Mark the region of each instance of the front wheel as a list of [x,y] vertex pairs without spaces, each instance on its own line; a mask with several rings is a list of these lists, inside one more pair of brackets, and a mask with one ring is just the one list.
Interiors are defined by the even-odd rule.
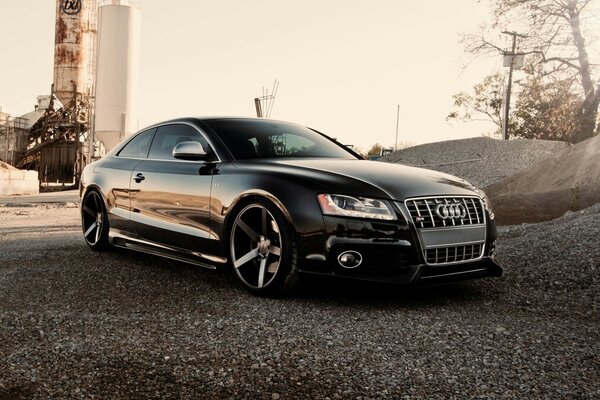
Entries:
[[89,247],[97,251],[105,250],[108,246],[108,235],[109,227],[106,209],[101,195],[96,190],[91,190],[87,192],[82,201],[81,210],[82,226],[84,238]]
[[288,293],[298,284],[297,260],[296,247],[293,233],[288,223],[277,208],[267,201],[257,200],[242,208],[234,219],[230,233],[230,255],[233,268],[237,277],[248,290],[257,295],[272,296]]

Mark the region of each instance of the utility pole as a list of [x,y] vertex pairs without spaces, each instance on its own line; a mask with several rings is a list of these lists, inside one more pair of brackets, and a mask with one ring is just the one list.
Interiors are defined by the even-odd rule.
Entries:
[[504,109],[503,128],[503,139],[508,141],[509,137],[509,119],[510,103],[512,83],[512,77],[515,61],[516,52],[517,38],[518,37],[524,38],[526,35],[515,33],[517,32],[503,31],[502,33],[512,36],[512,49],[510,54],[505,53],[504,55],[509,55],[511,58],[509,69],[508,83],[506,92]]
[[400,106],[398,104],[397,109],[397,116],[396,133],[395,142],[394,151],[397,151],[398,142],[398,138],[399,120],[399,108]]

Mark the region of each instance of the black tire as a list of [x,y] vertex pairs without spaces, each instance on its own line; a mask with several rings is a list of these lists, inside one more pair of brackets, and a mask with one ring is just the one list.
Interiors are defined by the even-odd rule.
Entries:
[[273,297],[292,294],[299,286],[298,265],[295,234],[279,209],[270,202],[262,199],[256,199],[239,208],[232,221],[229,237],[229,244],[230,260],[235,274],[241,283],[252,293],[256,295]]
[[107,249],[109,244],[108,238],[109,226],[107,213],[103,198],[98,191],[91,189],[85,195],[81,204],[81,212],[82,228],[84,239],[90,248],[96,251],[102,251]]

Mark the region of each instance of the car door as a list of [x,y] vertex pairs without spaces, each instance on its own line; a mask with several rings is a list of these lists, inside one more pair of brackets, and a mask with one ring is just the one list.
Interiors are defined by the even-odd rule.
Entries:
[[130,218],[131,214],[130,200],[130,184],[133,171],[138,164],[147,157],[156,129],[157,128],[151,128],[140,133],[133,137],[115,156],[107,158],[98,169],[101,171],[105,171],[104,175],[108,181],[106,186],[111,189],[106,194],[107,199],[109,223],[112,229],[118,231],[131,232]]
[[213,160],[199,161],[177,160],[172,155],[173,147],[178,143],[186,141],[195,141],[200,142],[208,154],[214,154],[207,141],[196,127],[186,123],[172,123],[158,127],[147,159],[138,164],[131,177],[130,189],[131,197],[131,220],[136,234],[145,240],[155,243],[192,251],[206,251],[211,248],[211,236],[209,208],[213,175],[215,164]]

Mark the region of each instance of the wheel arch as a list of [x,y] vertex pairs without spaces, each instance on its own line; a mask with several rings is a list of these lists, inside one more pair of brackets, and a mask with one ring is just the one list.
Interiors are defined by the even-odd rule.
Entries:
[[295,235],[296,233],[296,229],[291,214],[281,200],[273,194],[264,190],[249,190],[238,195],[232,202],[225,215],[224,222],[224,231],[228,238],[229,236],[232,224],[236,216],[241,209],[255,200],[266,200],[272,204],[281,212],[285,219],[292,229]]
[[83,187],[81,192],[80,199],[82,202],[85,197],[90,191],[97,191],[104,203],[105,208],[108,210],[108,202],[106,197],[101,187],[95,183],[91,183],[84,187]]
[[[278,198],[267,192],[255,192],[251,191],[237,197],[234,205],[228,210],[225,230],[227,239],[221,242],[227,247],[228,263],[244,286],[253,293],[260,296],[276,296],[291,291],[296,290],[299,285],[297,248],[298,244],[298,234],[293,223],[292,218],[286,207]],[[263,210],[263,223],[262,234],[259,226],[253,226],[253,222],[246,220],[251,229],[260,236],[261,240],[250,238],[251,247],[258,253],[254,254],[247,249],[241,252],[245,254],[240,258],[239,251],[237,220],[247,213],[253,213],[255,209]],[[265,240],[272,240],[266,244],[270,249],[272,244],[279,251],[272,253],[279,256],[275,261],[277,265],[276,270],[271,272],[268,260],[271,256],[268,250],[260,262],[260,269],[256,264],[252,267],[250,261],[255,262],[260,259],[260,244]],[[265,224],[265,209],[279,229],[274,228],[269,232]],[[246,259],[236,267],[234,261],[237,257],[238,260]],[[252,268],[257,273],[257,277],[253,277]],[[271,237],[274,231],[278,237]],[[252,281],[258,279],[256,286]],[[249,254],[253,259],[247,259]],[[249,237],[246,233],[246,242]],[[249,273],[246,268],[252,269]],[[265,265],[269,265],[266,270]]]

